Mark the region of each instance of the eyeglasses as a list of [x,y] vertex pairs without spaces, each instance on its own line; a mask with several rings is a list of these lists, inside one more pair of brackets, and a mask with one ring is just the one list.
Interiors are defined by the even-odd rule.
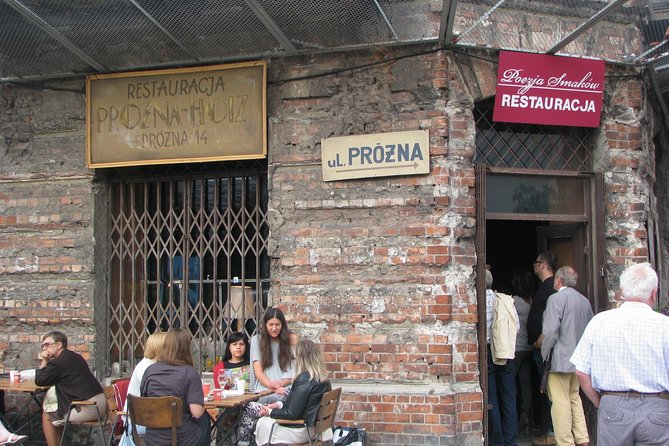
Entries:
[[537,260],[536,259],[533,263],[534,265],[543,263],[543,261]]
[[46,342],[41,344],[42,349],[45,349],[52,345],[56,344],[56,342]]

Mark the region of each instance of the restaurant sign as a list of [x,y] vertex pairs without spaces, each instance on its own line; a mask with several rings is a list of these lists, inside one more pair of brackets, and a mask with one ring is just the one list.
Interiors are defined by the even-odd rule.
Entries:
[[604,61],[547,55],[502,51],[499,58],[498,78],[493,121],[504,122],[588,127],[599,127],[602,106],[605,66]]
[[265,158],[267,152],[266,121],[266,66],[263,61],[193,68],[87,76],[87,163],[90,168],[105,167]]
[[424,174],[429,173],[429,130],[424,130],[414,131],[372,134],[327,138],[321,140],[322,164],[323,181],[329,181],[375,177]]

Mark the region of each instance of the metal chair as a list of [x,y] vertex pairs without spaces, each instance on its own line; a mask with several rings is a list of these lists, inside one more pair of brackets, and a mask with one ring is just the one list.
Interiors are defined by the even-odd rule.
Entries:
[[308,443],[302,443],[296,446],[305,446],[321,445],[324,443],[317,438],[325,431],[333,427],[341,395],[342,388],[337,388],[323,394],[317,415],[315,425],[310,428],[305,420],[291,420],[277,419],[275,424],[272,425],[269,437],[270,445],[275,427],[278,425],[302,425],[306,428],[309,439]]
[[[89,430],[86,443],[88,444],[93,427],[97,425],[100,429],[100,435],[102,440],[101,444],[105,446],[107,445],[104,426],[107,424],[109,412],[104,410],[104,416],[100,413],[100,409],[95,401],[71,401],[65,420],[63,431],[61,437],[61,445],[65,444],[64,442],[68,427],[71,425],[77,425],[88,426]],[[73,410],[75,410],[85,406],[94,406],[96,410],[97,420],[85,421],[76,421],[70,420],[70,416]],[[107,388],[104,389],[106,400],[107,398]],[[111,390],[113,396],[113,389],[112,391]]]
[[172,446],[177,446],[177,428],[182,425],[182,401],[180,398],[171,396],[157,397],[139,397],[132,395],[127,396],[128,410],[132,424],[132,434],[135,445],[140,446],[144,445],[143,437],[139,435],[136,429],[137,424],[150,428],[171,428],[172,438]]

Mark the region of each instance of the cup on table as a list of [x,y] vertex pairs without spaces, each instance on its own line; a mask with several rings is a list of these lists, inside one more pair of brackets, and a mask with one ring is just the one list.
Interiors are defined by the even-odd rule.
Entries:
[[18,383],[17,384],[21,382],[21,372],[19,371],[10,371],[10,382],[14,383]]
[[237,390],[242,392],[242,394],[245,390],[246,386],[246,381],[244,380],[238,380],[236,384],[237,384]]
[[202,386],[202,388],[204,396],[206,397],[209,393],[211,388],[211,384],[209,383],[204,383],[203,381]]
[[216,400],[221,400],[222,398],[222,390],[220,389],[213,389],[212,394],[213,392],[213,399]]

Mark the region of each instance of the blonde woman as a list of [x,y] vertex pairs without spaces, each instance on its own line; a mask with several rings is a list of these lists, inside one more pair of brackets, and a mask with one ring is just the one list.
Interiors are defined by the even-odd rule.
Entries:
[[[148,367],[156,362],[159,355],[163,349],[167,332],[158,332],[148,336],[143,358],[135,367],[131,376],[127,392],[128,395],[140,396],[140,385],[145,372]],[[130,421],[128,418],[120,444],[126,446],[130,446],[134,444],[132,438]],[[137,429],[141,436],[145,433],[145,427],[137,425]],[[126,398],[126,405],[123,410],[127,413],[127,395]]]
[[[295,376],[292,389],[285,401],[279,401],[262,407],[259,414],[263,417],[258,420],[255,431],[256,443],[261,446],[270,443],[269,436],[276,419],[282,419],[293,420],[304,419],[309,426],[314,426],[322,395],[332,389],[328,379],[327,371],[320,348],[309,340],[300,340],[297,345],[295,364]],[[271,443],[301,444],[309,441],[306,427],[291,427],[276,425],[272,434]],[[333,433],[326,431],[323,435],[322,441],[330,441]]]

